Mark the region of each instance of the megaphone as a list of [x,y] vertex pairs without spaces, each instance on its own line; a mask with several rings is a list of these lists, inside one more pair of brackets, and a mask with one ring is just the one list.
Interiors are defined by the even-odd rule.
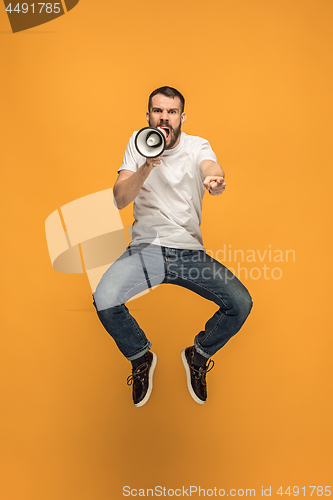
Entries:
[[136,148],[140,155],[147,158],[155,158],[161,155],[165,149],[166,145],[166,132],[161,128],[149,127],[145,127],[139,130],[135,138],[135,144]]

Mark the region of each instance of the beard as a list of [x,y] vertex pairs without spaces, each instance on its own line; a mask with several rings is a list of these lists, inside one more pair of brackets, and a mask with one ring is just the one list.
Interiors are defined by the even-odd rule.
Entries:
[[[180,136],[181,132],[181,124],[180,122],[179,127],[175,128],[175,129],[169,125],[166,125],[169,129],[169,132],[170,142],[166,147],[165,149],[168,150],[172,149],[174,147],[178,140]],[[161,126],[161,127],[165,126],[165,124],[160,123],[156,127]],[[151,123],[150,119],[149,122],[149,126],[153,126]]]
[[170,134],[170,141],[169,145],[167,145],[165,149],[168,150],[173,148],[178,140],[180,136],[181,132],[181,123],[178,128],[174,129],[169,126]]

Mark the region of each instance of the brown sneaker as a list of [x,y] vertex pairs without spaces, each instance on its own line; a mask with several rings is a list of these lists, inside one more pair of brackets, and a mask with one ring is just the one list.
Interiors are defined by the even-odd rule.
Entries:
[[199,404],[203,404],[206,402],[207,396],[206,373],[212,369],[214,365],[214,361],[210,359],[208,363],[204,366],[200,367],[194,367],[193,362],[194,346],[192,346],[184,349],[181,353],[181,357],[185,368],[187,379],[187,386],[191,396]]
[[136,407],[140,407],[144,405],[148,400],[151,394],[153,386],[153,373],[155,369],[157,361],[157,356],[153,352],[149,351],[145,354],[146,358],[146,361],[133,371],[132,369],[132,374],[127,379],[127,385],[133,385],[132,395],[134,404]]

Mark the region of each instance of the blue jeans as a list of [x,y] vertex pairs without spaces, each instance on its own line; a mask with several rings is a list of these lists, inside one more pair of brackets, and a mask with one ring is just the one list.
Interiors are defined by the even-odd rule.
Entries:
[[94,294],[94,303],[99,318],[108,333],[112,336],[121,352],[129,360],[133,360],[143,355],[150,349],[151,345],[145,334],[128,310],[125,304],[130,298],[145,290],[163,283],[168,283],[184,287],[217,304],[218,310],[207,322],[204,330],[197,334],[194,340],[194,344],[198,352],[205,357],[209,358],[225,345],[228,340],[239,331],[251,311],[252,305],[252,300],[247,290],[239,280],[223,265],[209,256],[205,251],[191,250],[184,250],[145,244],[128,247],[122,256],[110,266],[100,281]]

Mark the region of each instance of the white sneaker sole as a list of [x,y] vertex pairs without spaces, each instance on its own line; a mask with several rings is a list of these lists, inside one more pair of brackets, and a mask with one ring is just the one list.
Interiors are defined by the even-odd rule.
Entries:
[[151,352],[153,356],[153,358],[149,373],[148,389],[146,394],[145,396],[139,403],[135,404],[135,407],[141,407],[145,404],[146,404],[149,399],[152,392],[153,384],[153,375],[157,362],[157,356],[155,353]]
[[185,349],[184,348],[181,352],[181,357],[186,373],[187,381],[187,385],[190,395],[191,395],[195,402],[201,405],[205,404],[205,401],[200,400],[197,396],[193,390],[191,382],[191,375],[189,366],[186,357],[185,353]]

